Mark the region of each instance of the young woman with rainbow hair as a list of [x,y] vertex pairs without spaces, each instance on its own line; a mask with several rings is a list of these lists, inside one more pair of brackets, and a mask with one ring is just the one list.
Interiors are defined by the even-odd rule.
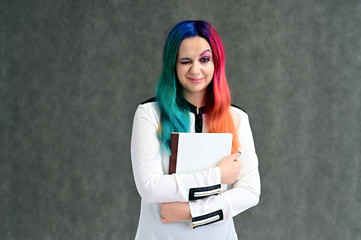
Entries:
[[[225,53],[223,44],[217,32],[207,21],[184,21],[175,25],[169,33],[164,47],[162,72],[156,90],[156,97],[148,100],[139,105],[134,118],[131,148],[133,171],[137,189],[142,198],[141,210],[136,239],[237,239],[232,217],[256,205],[259,201],[260,189],[260,181],[258,169],[258,161],[247,114],[242,110],[231,104],[231,97],[225,74]],[[204,171],[169,175],[166,168],[169,164],[170,142],[171,132],[188,132],[233,133],[232,154],[223,159],[217,166]],[[221,184],[230,184],[229,190],[220,194],[214,194],[215,190],[219,190]],[[196,197],[193,192],[203,192],[202,197]]]

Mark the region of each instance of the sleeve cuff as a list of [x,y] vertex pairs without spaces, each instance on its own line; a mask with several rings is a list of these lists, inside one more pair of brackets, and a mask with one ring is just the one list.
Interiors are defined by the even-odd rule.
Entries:
[[221,193],[221,184],[216,184],[218,185],[208,186],[207,187],[191,188],[189,191],[189,197],[188,195],[189,201],[196,200],[208,197],[213,195],[217,195]]
[[204,198],[211,196],[220,194],[221,193],[220,174],[220,170],[217,166],[216,168],[210,170],[213,175],[214,179],[216,179],[216,184],[213,185],[200,187],[192,188],[189,189],[188,201],[196,200]]
[[193,229],[203,226],[215,223],[223,220],[223,212],[222,210],[218,210],[207,214],[195,217],[192,217],[190,224],[192,228]]

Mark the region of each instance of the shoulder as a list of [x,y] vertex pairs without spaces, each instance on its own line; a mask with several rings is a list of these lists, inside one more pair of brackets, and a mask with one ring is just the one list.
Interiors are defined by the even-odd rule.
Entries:
[[247,116],[247,112],[242,108],[236,105],[232,104],[231,103],[230,109],[231,113],[238,114],[236,115],[243,116]]
[[147,109],[158,108],[158,102],[157,102],[155,97],[151,97],[153,98],[150,98],[144,101],[139,104],[138,108],[145,108]]
[[150,98],[140,103],[140,105],[143,105],[149,103],[153,103],[157,102],[155,97],[151,97],[153,98]]
[[230,108],[230,112],[233,118],[234,122],[236,126],[236,128],[239,128],[244,122],[248,121],[248,115],[244,109],[239,107],[239,106],[232,104]]
[[151,98],[150,98],[144,101],[139,104],[137,109],[135,113],[135,118],[139,118],[146,119],[150,120],[154,122],[158,122],[159,121],[160,113],[159,107],[155,97]]
[[153,98],[150,98],[140,103],[138,107],[138,111],[139,109],[143,109],[149,112],[158,112],[159,110],[158,102],[157,102],[155,97],[151,97]]
[[239,110],[245,113],[247,112],[242,108],[237,105],[233,104],[231,104],[231,110],[232,108],[238,110]]

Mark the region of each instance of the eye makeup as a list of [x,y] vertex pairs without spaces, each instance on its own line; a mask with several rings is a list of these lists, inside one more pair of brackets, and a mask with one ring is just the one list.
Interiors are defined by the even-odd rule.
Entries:
[[184,64],[190,63],[192,60],[192,58],[181,58],[180,60],[179,58],[179,63]]
[[205,63],[210,61],[211,59],[211,57],[207,56],[202,57],[200,58],[200,62]]
[[[211,52],[208,48],[207,50],[203,51],[200,55],[199,61],[203,63],[206,63],[210,61],[211,59]],[[179,63],[182,64],[187,64],[192,62],[193,60],[192,58],[187,57],[179,59]]]

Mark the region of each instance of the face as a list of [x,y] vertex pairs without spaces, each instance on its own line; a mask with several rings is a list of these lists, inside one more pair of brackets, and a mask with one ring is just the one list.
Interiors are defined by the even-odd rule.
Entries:
[[203,98],[207,90],[207,87],[213,78],[214,70],[214,65],[213,61],[211,48],[208,42],[203,38],[197,36],[190,38],[184,39],[179,46],[177,59],[176,68],[178,79],[182,87],[184,97],[191,102],[192,98]]

